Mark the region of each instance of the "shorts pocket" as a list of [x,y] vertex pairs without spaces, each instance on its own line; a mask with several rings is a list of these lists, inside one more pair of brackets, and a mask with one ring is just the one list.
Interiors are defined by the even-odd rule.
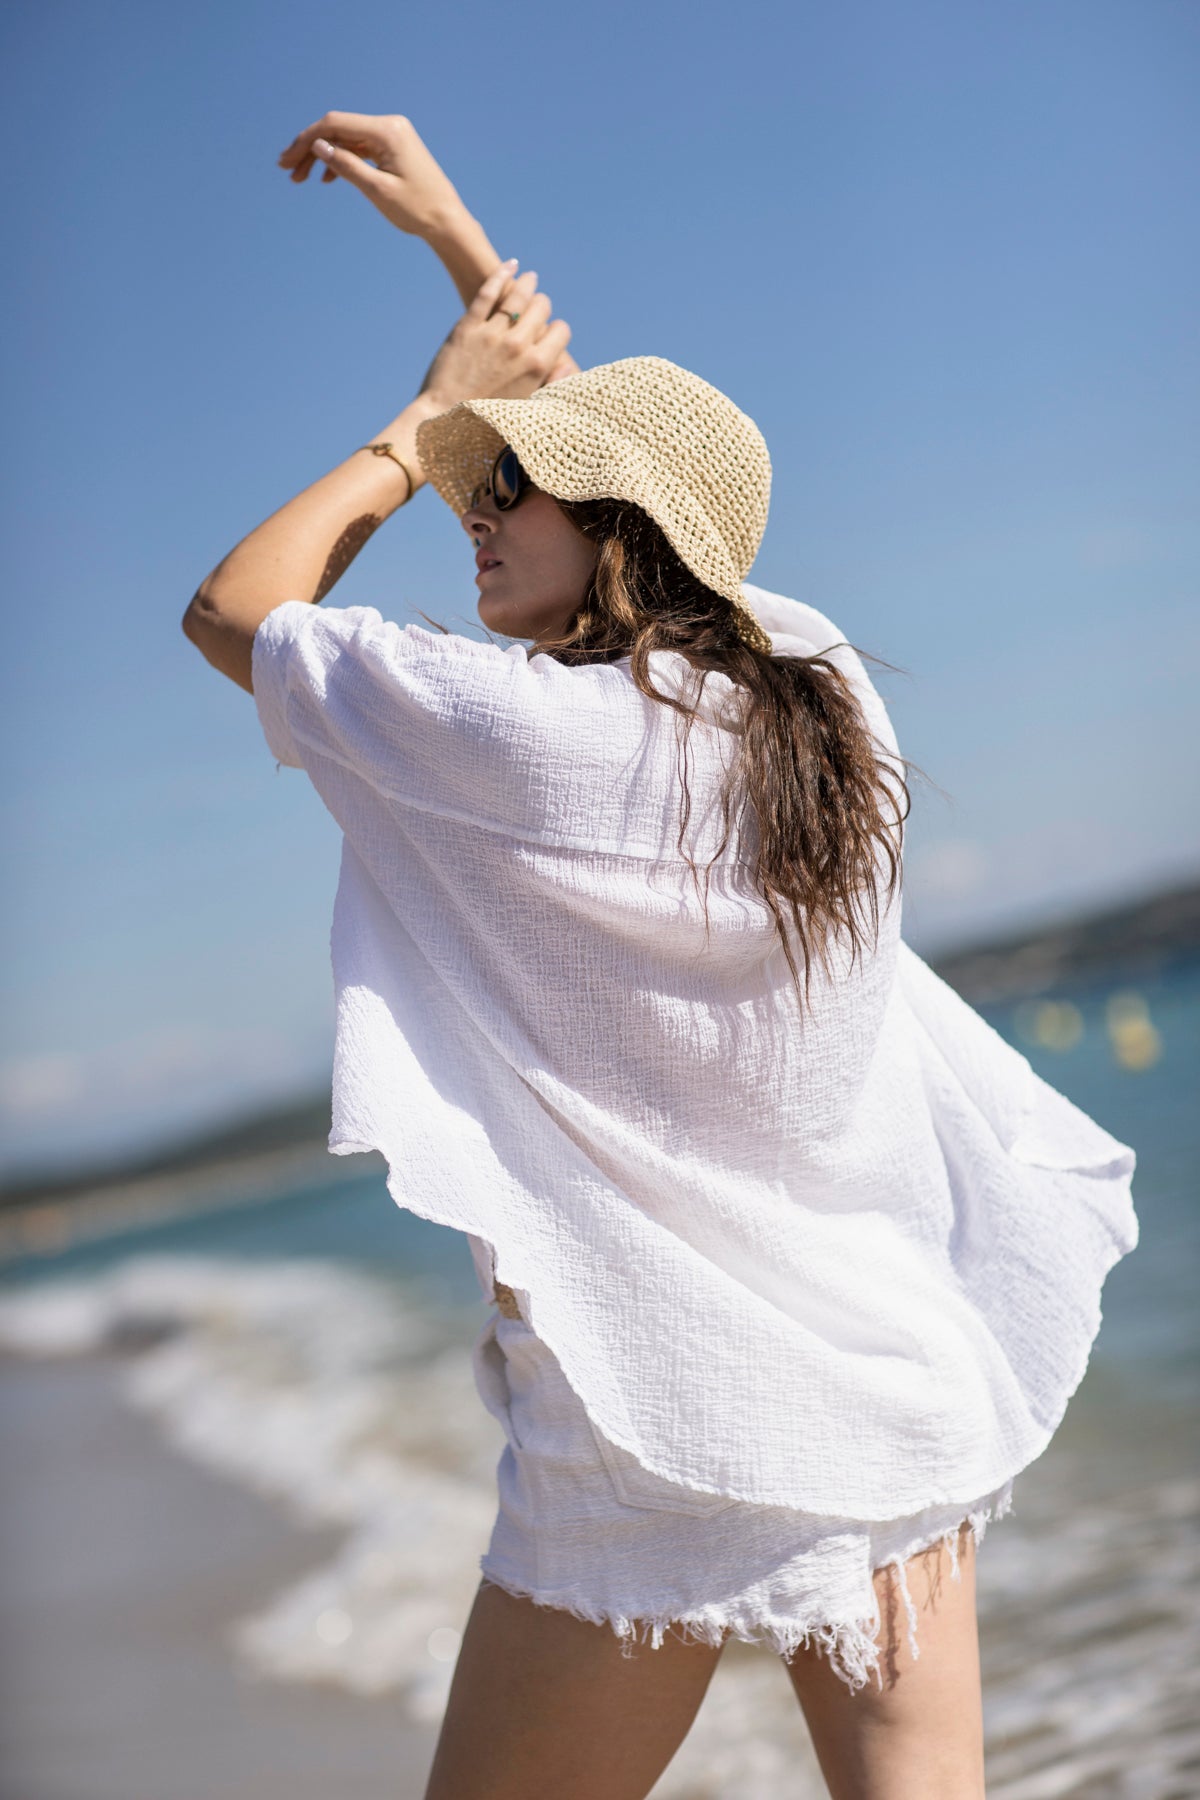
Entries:
[[605,1465],[618,1501],[625,1506],[670,1512],[688,1516],[707,1516],[741,1504],[736,1498],[694,1490],[665,1480],[649,1471],[630,1453],[608,1440],[588,1417],[588,1425]]
[[492,1313],[479,1333],[472,1350],[472,1362],[476,1388],[485,1407],[501,1424],[510,1445],[515,1449],[523,1448],[513,1423],[506,1357],[497,1339],[498,1314]]

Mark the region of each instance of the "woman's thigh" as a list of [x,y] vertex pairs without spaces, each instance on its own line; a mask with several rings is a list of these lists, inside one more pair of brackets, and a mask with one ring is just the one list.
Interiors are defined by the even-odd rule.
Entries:
[[628,1655],[610,1625],[596,1626],[563,1611],[539,1607],[484,1581],[480,1586],[463,1639],[425,1799],[429,1800],[632,1800],[644,1800],[688,1732],[716,1668],[721,1650],[668,1636],[657,1650],[637,1644]]
[[907,1613],[897,1571],[890,1565],[875,1572],[874,1582],[881,1615],[879,1676],[854,1694],[814,1650],[800,1650],[788,1666],[832,1800],[984,1800],[983,1721],[976,1608],[975,1539],[964,1521],[958,1542],[959,1580],[953,1579],[950,1553],[942,1542],[910,1559],[905,1565],[910,1595],[916,1608],[919,1659],[909,1650]]

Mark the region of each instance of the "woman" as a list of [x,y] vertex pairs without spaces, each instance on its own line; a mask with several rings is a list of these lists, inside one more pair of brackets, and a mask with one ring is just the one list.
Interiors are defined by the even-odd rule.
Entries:
[[[758,428],[716,388],[658,356],[579,370],[535,278],[498,258],[407,120],[331,113],[299,135],[279,161],[302,181],[319,158],[440,255],[467,304],[411,406],[252,533],[202,583],[183,624],[209,661],[252,694],[275,757],[306,770],[345,834],[332,941],[337,1004],[332,1151],[383,1150],[397,1202],[467,1233],[491,1313],[474,1349],[480,1396],[505,1427],[497,1519],[455,1676],[426,1800],[549,1794],[624,1800],[647,1794],[688,1730],[728,1636],[768,1645],[785,1659],[832,1795],[965,1800],[985,1792],[973,1554],[988,1522],[1010,1510],[1013,1477],[1043,1451],[1087,1365],[1105,1272],[1136,1243],[1131,1153],[1051,1089],[900,941],[900,848],[908,795],[891,723],[857,655],[820,613],[745,582],[766,522],[771,466]],[[476,552],[479,617],[512,647],[386,623],[374,608],[315,609],[367,537],[427,479],[453,507]]]

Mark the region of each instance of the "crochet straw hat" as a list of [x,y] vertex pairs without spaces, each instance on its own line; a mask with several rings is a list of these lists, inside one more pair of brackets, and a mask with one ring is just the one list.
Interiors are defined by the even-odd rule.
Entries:
[[741,590],[766,528],[772,469],[766,443],[754,422],[716,388],[666,359],[646,354],[596,366],[544,386],[526,398],[470,399],[419,425],[416,448],[429,482],[459,515],[466,510],[475,487],[486,481],[501,447],[510,443],[534,485],[561,501],[615,498],[637,505],[657,523],[682,561],[701,581],[733,603],[740,636],[769,655],[771,641],[747,606]]

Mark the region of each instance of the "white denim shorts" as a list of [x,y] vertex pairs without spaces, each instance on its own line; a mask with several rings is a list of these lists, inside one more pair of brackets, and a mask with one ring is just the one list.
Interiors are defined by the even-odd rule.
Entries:
[[485,1580],[515,1595],[612,1628],[623,1642],[660,1646],[666,1634],[719,1646],[729,1635],[789,1656],[802,1646],[821,1652],[853,1693],[874,1676],[880,1684],[880,1610],[872,1573],[890,1563],[896,1566],[906,1608],[910,1651],[918,1657],[917,1618],[903,1564],[915,1553],[945,1539],[958,1580],[959,1529],[968,1523],[978,1546],[990,1521],[1011,1512],[1012,1482],[972,1503],[935,1508],[887,1522],[861,1522],[699,1493],[659,1479],[596,1429],[554,1357],[523,1319],[494,1310],[474,1342],[474,1376],[483,1403],[502,1425],[507,1441],[497,1467],[499,1506],[490,1544],[479,1565]]

